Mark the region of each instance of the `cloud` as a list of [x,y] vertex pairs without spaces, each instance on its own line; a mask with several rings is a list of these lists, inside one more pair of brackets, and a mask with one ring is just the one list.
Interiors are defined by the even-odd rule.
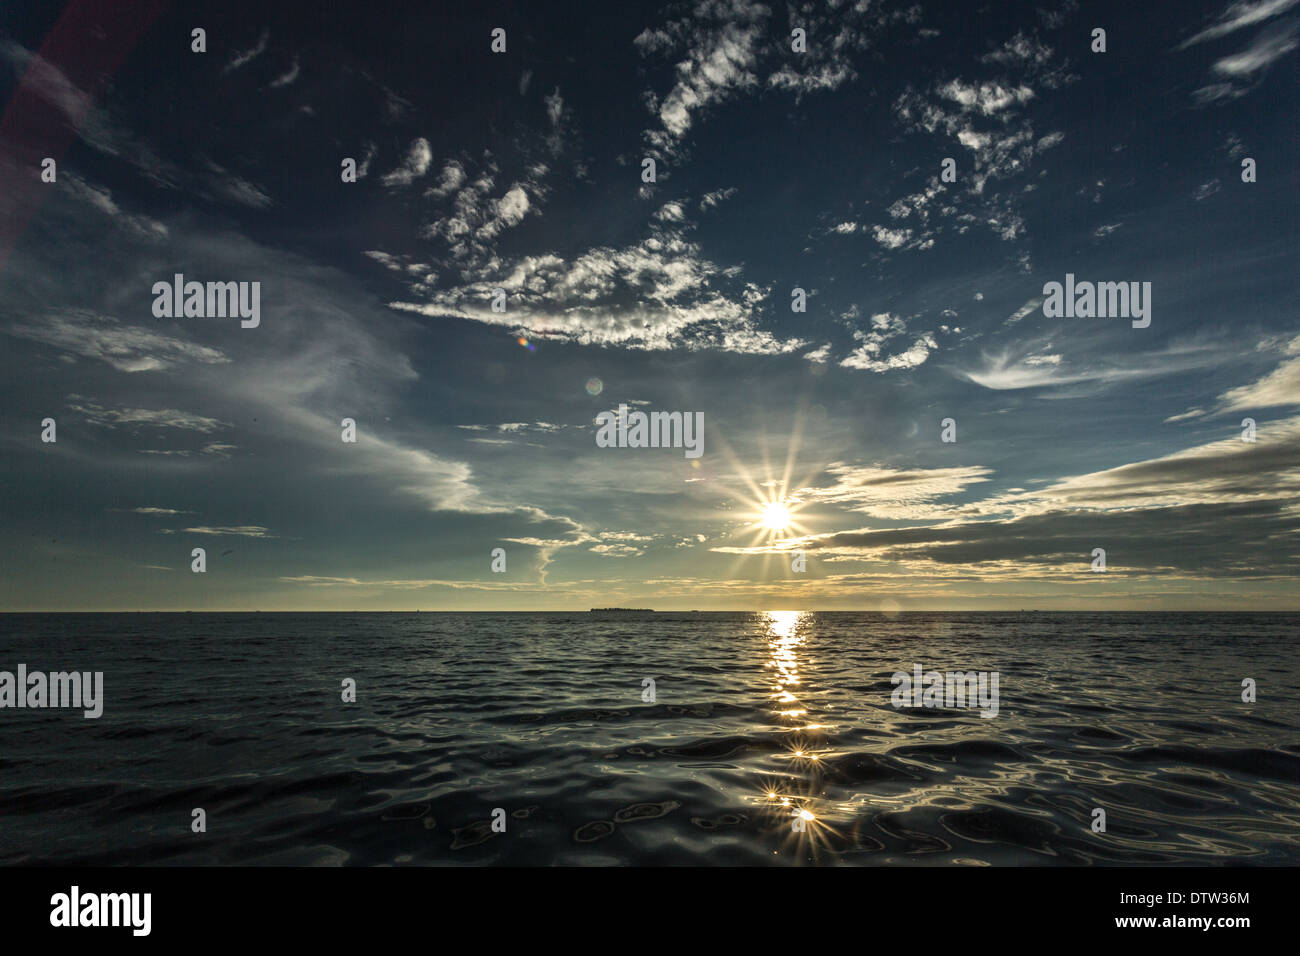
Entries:
[[66,310],[48,314],[38,323],[19,322],[10,329],[10,334],[46,344],[69,353],[99,360],[123,372],[157,371],[188,363],[213,364],[225,363],[231,361],[221,350],[150,331],[140,327],[123,325],[115,318],[86,310]]
[[898,369],[910,369],[923,364],[937,345],[931,333],[926,333],[917,338],[909,348],[902,352],[889,356],[881,357],[878,343],[867,335],[857,333],[863,344],[839,363],[842,367],[880,372]]
[[446,163],[441,171],[439,184],[426,191],[425,195],[437,199],[444,198],[460,189],[466,181],[466,171],[460,162],[452,160]]
[[189,178],[180,168],[156,155],[151,149],[131,136],[112,117],[107,109],[97,105],[91,94],[81,89],[59,67],[33,52],[10,40],[0,40],[0,59],[7,61],[22,78],[22,92],[35,96],[62,114],[67,128],[96,150],[127,163],[156,185],[173,189]]
[[[432,293],[428,302],[391,302],[392,308],[433,316],[453,316],[526,331],[530,336],[585,344],[652,350],[688,349],[767,354],[792,351],[806,344],[802,339],[779,340],[757,326],[758,309],[768,293],[751,283],[739,283],[733,270],[725,270],[701,256],[699,247],[667,224],[639,243],[621,248],[597,247],[571,260],[557,255],[530,256],[485,265],[478,280]],[[497,287],[506,290],[510,307],[503,313],[492,311],[488,301]]]
[[1035,96],[1033,90],[1023,84],[1013,87],[994,82],[963,83],[957,79],[936,87],[936,94],[959,105],[963,111],[990,117],[1016,106],[1023,105]]
[[89,424],[110,428],[121,425],[171,428],[202,433],[209,433],[232,426],[228,423],[213,418],[169,408],[150,409],[138,408],[107,408],[80,396],[71,395],[67,407],[83,416]]
[[270,82],[270,88],[279,88],[290,85],[296,81],[300,73],[300,67],[298,58],[294,57],[291,67],[287,71]]
[[696,113],[725,100],[739,90],[756,87],[759,81],[753,70],[757,61],[756,47],[762,40],[766,18],[770,12],[765,5],[739,0],[724,5],[700,4],[695,17],[671,23],[664,29],[648,29],[634,39],[634,44],[643,56],[685,49],[685,58],[675,65],[676,82],[662,99],[648,94],[648,105],[663,126],[662,134],[648,136],[649,142],[663,150],[668,149],[689,131]]
[[1222,100],[1227,100],[1239,98],[1245,95],[1248,91],[1248,87],[1239,87],[1231,83],[1220,83],[1206,86],[1193,91],[1193,96],[1199,104],[1204,105]]
[[737,191],[737,187],[729,187],[706,193],[702,198],[699,205],[701,210],[707,210],[717,206],[734,195]]
[[1052,60],[1052,48],[1047,46],[1034,37],[1023,32],[1019,32],[993,51],[981,57],[981,62],[1001,64],[1005,66],[1022,65],[1047,66]]
[[61,177],[71,193],[114,220],[123,227],[143,237],[160,239],[166,237],[168,233],[167,227],[158,221],[142,215],[134,215],[124,212],[116,203],[107,189],[93,186],[71,173],[64,171]]
[[425,226],[422,231],[423,238],[443,240],[453,260],[461,260],[461,273],[470,273],[477,267],[492,263],[494,270],[500,264],[492,250],[492,242],[505,230],[517,226],[527,215],[541,215],[541,202],[550,190],[541,183],[550,170],[545,164],[535,163],[525,168],[526,176],[516,181],[497,198],[490,196],[496,188],[496,165],[491,163],[474,179],[466,183],[467,173],[459,162],[451,162],[443,169],[443,184],[425,192],[427,197],[444,198],[453,191],[452,208]]
[[1193,45],[1221,37],[1279,14],[1295,6],[1300,0],[1237,0],[1223,10],[1215,23],[1194,35],[1179,45],[1178,49],[1185,49]]
[[1212,73],[1217,80],[1194,91],[1192,96],[1199,104],[1204,105],[1240,98],[1257,86],[1264,72],[1275,62],[1295,50],[1300,44],[1296,34],[1300,29],[1300,19],[1292,17],[1262,29],[1248,46],[1233,54],[1218,59],[1212,66]]
[[200,178],[208,194],[216,198],[251,208],[263,208],[272,204],[272,199],[263,189],[233,173],[215,162],[205,158],[202,161],[207,171]]
[[[1064,133],[1058,130],[1038,137],[1031,123],[1021,115],[1036,99],[1035,85],[1051,89],[1076,80],[1053,63],[1050,48],[1021,32],[982,59],[1020,76],[970,80],[955,78],[935,84],[929,91],[907,87],[894,102],[895,119],[909,132],[942,135],[970,154],[970,162],[958,161],[958,182],[947,195],[937,177],[931,178],[927,188],[900,199],[889,208],[894,219],[911,214],[917,222],[913,230],[876,225],[876,240],[887,248],[931,249],[939,232],[949,227],[963,235],[972,223],[983,222],[1005,242],[1021,238],[1026,224],[1014,197],[986,195],[988,184],[1028,172],[1034,157],[1064,141]],[[938,212],[932,218],[930,204],[938,198]],[[962,205],[975,210],[963,212]]]
[[558,87],[556,87],[552,94],[544,98],[544,101],[548,118],[552,126],[558,126],[563,115],[564,109],[564,103]]
[[1090,383],[1098,387],[1172,374],[1184,373],[1221,364],[1224,359],[1221,345],[1206,342],[1174,343],[1162,350],[1137,355],[1120,352],[1096,358],[1083,355],[1071,362],[1043,360],[1040,342],[1025,341],[1013,349],[983,353],[978,367],[958,370],[958,374],[983,387],[999,391]]
[[269,37],[269,30],[264,28],[256,45],[248,50],[236,53],[223,69],[223,74],[227,74],[243,67],[265,51]]
[[969,487],[989,480],[992,470],[981,466],[931,469],[897,469],[877,464],[863,465],[835,462],[825,468],[823,472],[833,480],[831,484],[798,488],[791,497],[807,504],[834,505],[848,511],[893,520],[924,520],[950,516],[949,510],[932,507],[937,500],[957,495]]
[[897,249],[907,244],[911,237],[911,230],[905,229],[890,229],[877,225],[872,230],[874,239],[884,247],[890,249]]
[[528,195],[522,186],[515,184],[495,203],[495,214],[492,220],[481,227],[478,234],[485,237],[491,237],[502,228],[508,228],[519,224],[529,212],[530,206]]
[[917,336],[908,349],[889,355],[885,354],[884,344],[906,333],[906,324],[900,316],[890,313],[879,313],[872,316],[870,330],[854,330],[853,336],[860,346],[838,363],[842,367],[881,373],[889,370],[914,368],[924,363],[937,344],[932,333],[927,332]]
[[1215,72],[1235,79],[1244,78],[1265,68],[1300,45],[1296,38],[1298,22],[1291,22],[1261,33],[1251,45],[1241,51],[1215,62],[1212,68]]
[[362,158],[358,164],[357,169],[357,176],[358,180],[363,179],[368,175],[370,165],[377,152],[374,144],[367,141],[364,145]]
[[387,186],[401,186],[408,185],[416,179],[426,174],[432,162],[432,154],[429,142],[422,137],[418,137],[410,144],[407,155],[400,166],[381,177],[381,182]]
[[379,263],[392,272],[398,275],[407,282],[407,287],[414,293],[425,293],[433,289],[437,284],[438,274],[430,264],[414,261],[409,256],[389,254],[380,250],[366,250],[362,254]]
[[274,538],[278,536],[269,533],[269,528],[253,525],[241,526],[217,527],[206,526],[190,527],[182,529],[183,533],[222,536],[238,536],[254,538]]
[[1198,186],[1194,192],[1193,197],[1194,201],[1201,201],[1213,195],[1219,191],[1221,187],[1221,183],[1219,179],[1215,178]]
[[1042,298],[1032,298],[1026,302],[1004,321],[1004,325],[1013,325],[1034,312],[1042,305]]
[[676,223],[681,222],[686,218],[681,204],[677,202],[671,202],[663,205],[654,215],[657,220]]
[[[1296,496],[1300,487],[1300,417],[1272,424],[1256,443],[1243,442],[1236,436],[1157,458],[1058,480],[1034,491],[1013,490],[967,504],[945,504],[937,499],[958,494],[990,473],[981,469],[906,472],[835,465],[840,481],[826,489],[821,500],[882,518],[918,517],[940,523],[917,527],[849,530],[806,536],[797,543],[824,558],[899,562],[909,574],[951,570],[986,582],[999,578],[1090,580],[1093,548],[1105,548],[1108,576],[1165,576],[1290,577],[1300,570],[1300,554],[1287,544],[1296,536]],[[889,483],[898,483],[900,495],[890,495]]]
[[806,51],[791,56],[789,36],[781,37],[778,61],[781,65],[768,76],[765,85],[769,89],[793,92],[798,103],[805,95],[837,89],[859,78],[854,59],[869,50],[875,37],[890,24],[913,25],[919,15],[919,6],[887,10],[880,5],[867,2],[827,4],[805,2],[788,4],[788,27],[804,29],[807,42]]
[[1300,405],[1300,336],[1289,342],[1284,348],[1285,353],[1296,357],[1285,360],[1272,372],[1255,382],[1228,390],[1219,396],[1220,407],[1218,412],[1246,411],[1283,406]]

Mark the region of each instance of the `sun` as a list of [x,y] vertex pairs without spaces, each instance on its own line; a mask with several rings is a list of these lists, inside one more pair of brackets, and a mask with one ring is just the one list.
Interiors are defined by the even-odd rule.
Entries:
[[771,531],[783,531],[789,528],[792,522],[791,510],[782,502],[778,501],[767,502],[762,508],[760,522],[762,527]]
[[766,494],[759,490],[759,499],[753,501],[752,508],[746,515],[749,521],[748,527],[757,534],[756,543],[761,541],[776,542],[794,540],[790,537],[807,534],[799,519],[804,503],[798,496],[789,496],[774,488],[769,488]]

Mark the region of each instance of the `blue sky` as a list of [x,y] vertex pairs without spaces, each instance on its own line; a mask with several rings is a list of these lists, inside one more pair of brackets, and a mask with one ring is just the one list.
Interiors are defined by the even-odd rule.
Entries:
[[[732,3],[690,4],[401,4],[342,12],[295,5],[142,10],[131,23],[17,4],[0,15],[2,218],[0,289],[1,607],[8,609],[565,609],[618,604],[662,608],[1296,608],[1300,331],[1296,321],[1298,0],[1180,3],[1158,18],[1126,4]],[[635,409],[704,413],[704,450],[597,447],[595,416],[624,403]],[[155,318],[151,287],[181,272],[190,280],[260,282],[260,325],[220,317]],[[1042,287],[1069,274],[1081,281],[1151,283],[1151,320],[1045,317]],[[206,549],[207,572],[191,572],[191,548]],[[42,158],[57,160],[56,182],[40,181]],[[57,442],[40,441],[44,418],[56,419]],[[341,441],[342,419],[356,420],[358,441]],[[342,159],[356,160],[357,182],[341,181]],[[506,52],[489,49],[495,27],[506,30]],[[206,52],[191,51],[193,28],[206,30]],[[506,571],[491,571],[492,549],[506,550]]]

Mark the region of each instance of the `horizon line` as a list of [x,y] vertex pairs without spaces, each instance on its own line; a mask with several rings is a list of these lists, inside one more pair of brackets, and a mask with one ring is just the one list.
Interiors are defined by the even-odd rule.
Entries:
[[[800,613],[848,613],[896,616],[925,613],[972,614],[1013,614],[1028,613],[1051,614],[1300,614],[1300,608],[1246,610],[1229,608],[1144,609],[1064,609],[1044,608],[1022,609],[955,608],[933,609],[918,608],[893,611],[887,611],[876,608],[791,608],[773,607],[760,609],[692,609],[684,610],[630,609],[629,614],[757,614],[778,611],[796,611]],[[109,609],[29,609],[25,610],[0,610],[0,616],[31,614],[580,614],[585,615],[593,613],[590,609],[501,609],[497,610],[417,609],[322,610],[292,609],[268,610],[252,609],[139,609],[135,610]]]

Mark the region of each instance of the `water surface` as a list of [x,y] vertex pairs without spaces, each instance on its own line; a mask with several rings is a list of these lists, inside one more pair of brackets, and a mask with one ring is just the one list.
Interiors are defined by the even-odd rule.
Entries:
[[[1300,614],[905,614],[769,612],[608,617],[564,613],[404,614],[65,614],[0,616],[0,670],[103,670],[106,703],[98,721],[67,710],[0,710],[0,864],[425,864],[881,865],[1300,864]],[[999,714],[987,720],[974,710],[894,708],[891,675],[919,663],[928,670],[998,672]],[[1258,682],[1258,702],[1241,702],[1242,678]],[[206,810],[207,833],[191,833],[192,809]],[[341,702],[342,679],[357,681],[357,703]],[[1105,809],[1107,832],[1092,832],[1093,808]],[[490,827],[496,808],[505,811],[506,833]],[[655,702],[643,702],[645,678],[654,680]]]

